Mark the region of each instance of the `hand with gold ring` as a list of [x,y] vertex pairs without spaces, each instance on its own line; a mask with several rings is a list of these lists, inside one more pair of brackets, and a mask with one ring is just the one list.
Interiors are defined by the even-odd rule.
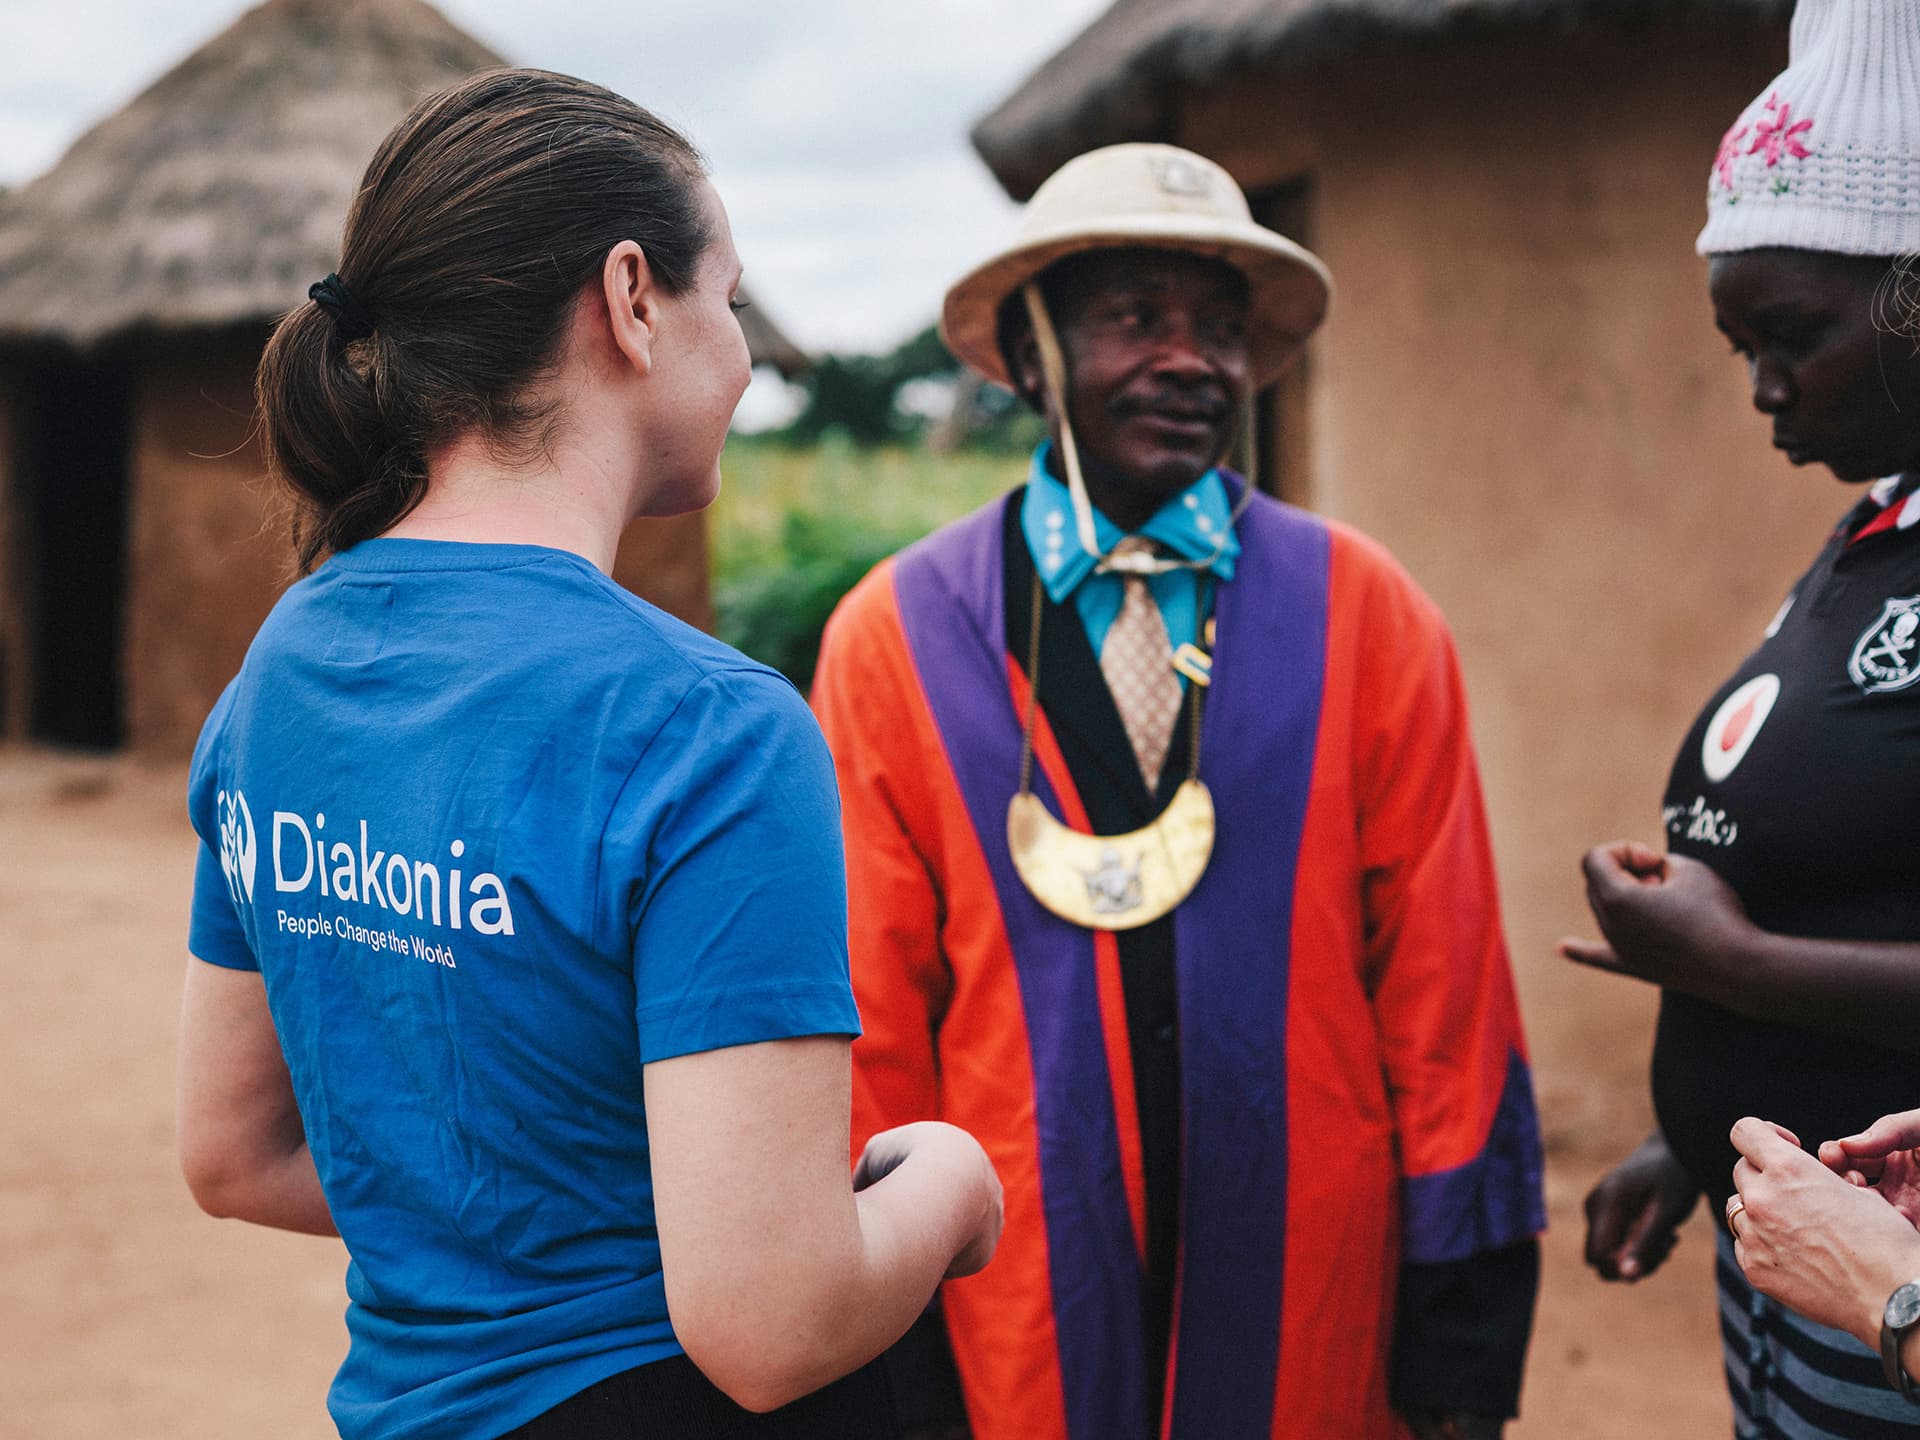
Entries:
[[1732,1172],[1736,1191],[1725,1209],[1736,1260],[1752,1286],[1818,1324],[1846,1330],[1871,1348],[1877,1346],[1882,1312],[1892,1290],[1920,1275],[1920,1232],[1872,1189],[1851,1184],[1801,1148],[1795,1135],[1781,1127],[1749,1116],[1735,1124],[1730,1137],[1742,1156]]

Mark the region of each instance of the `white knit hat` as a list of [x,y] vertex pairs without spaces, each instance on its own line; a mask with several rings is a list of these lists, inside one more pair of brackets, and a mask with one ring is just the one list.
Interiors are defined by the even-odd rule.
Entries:
[[1886,257],[1920,250],[1920,0],[1799,0],[1791,25],[1788,67],[1750,104],[1722,139],[1709,179],[1707,223],[1695,244],[1702,255],[1776,246]]

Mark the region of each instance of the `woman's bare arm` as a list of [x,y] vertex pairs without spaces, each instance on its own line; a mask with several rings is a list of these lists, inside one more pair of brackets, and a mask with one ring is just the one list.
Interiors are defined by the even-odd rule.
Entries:
[[188,960],[180,1032],[177,1104],[177,1144],[182,1169],[194,1198],[209,1214],[317,1235],[336,1234],[307,1144],[280,1046],[271,1021],[261,975]]
[[931,1121],[883,1133],[862,1170],[878,1177],[856,1195],[848,1169],[850,1057],[846,1038],[821,1036],[753,1044],[669,1059],[645,1066],[645,1081],[655,1205],[668,1305],[676,1337],[704,1374],[739,1403],[756,1410],[774,1409],[851,1371],[897,1340],[924,1308],[942,1276],[969,1273],[986,1263],[999,1236],[1001,1191],[986,1155],[966,1132]]

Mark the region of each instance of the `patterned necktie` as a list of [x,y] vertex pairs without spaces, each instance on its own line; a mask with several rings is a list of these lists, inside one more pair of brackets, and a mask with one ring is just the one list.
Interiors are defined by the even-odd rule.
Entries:
[[[1172,648],[1164,620],[1144,576],[1125,573],[1123,607],[1107,632],[1098,661],[1127,733],[1149,793],[1156,791],[1183,697],[1178,676],[1172,665]],[[1153,554],[1153,542],[1131,535],[1114,547],[1113,554]]]

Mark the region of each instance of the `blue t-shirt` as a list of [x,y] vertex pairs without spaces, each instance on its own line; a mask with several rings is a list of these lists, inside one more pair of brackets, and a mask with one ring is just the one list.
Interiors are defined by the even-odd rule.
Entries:
[[607,1376],[675,1353],[652,1214],[643,1063],[752,1041],[859,1031],[848,978],[842,849],[832,764],[811,714],[786,680],[632,596],[577,555],[535,547],[376,539],[342,553],[285,593],[205,725],[192,765],[189,804],[201,844],[190,936],[192,954],[215,965],[260,970],[320,1179],[348,1252],[349,1352],[329,1395],[329,1411],[347,1440],[499,1435]]

